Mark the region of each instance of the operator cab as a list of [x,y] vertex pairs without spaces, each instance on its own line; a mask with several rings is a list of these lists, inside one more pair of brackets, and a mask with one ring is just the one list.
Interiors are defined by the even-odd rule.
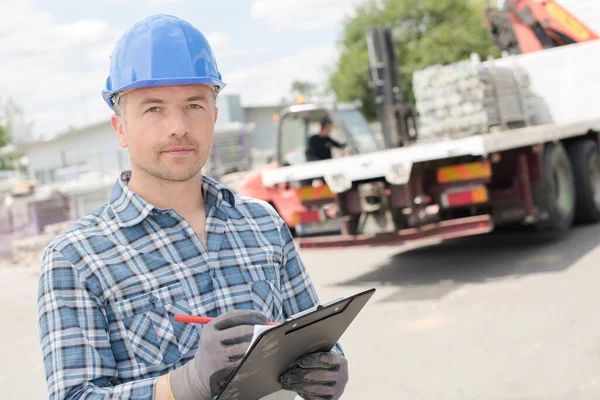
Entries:
[[352,104],[348,105],[338,104],[334,107],[330,107],[323,105],[307,104],[291,106],[285,109],[280,113],[280,120],[278,128],[278,161],[280,166],[294,165],[308,162],[307,155],[309,138],[319,132],[322,120],[327,116],[332,122],[330,137],[336,141],[347,144],[344,149],[332,148],[332,159],[357,154],[363,154],[382,150],[383,148],[372,133],[367,121],[356,105]]

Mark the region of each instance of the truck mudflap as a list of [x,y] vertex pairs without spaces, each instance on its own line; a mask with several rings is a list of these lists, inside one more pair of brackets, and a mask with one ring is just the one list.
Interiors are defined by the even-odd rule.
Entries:
[[417,228],[412,228],[404,229],[394,233],[378,235],[341,235],[300,238],[296,239],[297,245],[301,248],[328,248],[358,246],[399,245],[410,242],[417,242],[421,240],[439,239],[443,240],[488,233],[492,231],[494,227],[493,221],[490,215],[475,216],[455,219],[428,224]]

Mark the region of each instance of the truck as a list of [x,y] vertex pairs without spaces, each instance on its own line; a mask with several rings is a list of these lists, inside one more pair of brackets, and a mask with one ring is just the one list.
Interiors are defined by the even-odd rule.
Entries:
[[[291,205],[276,207],[280,214],[288,214],[300,247],[306,248],[401,243],[429,238],[444,239],[488,233],[501,224],[530,224],[545,232],[564,233],[575,223],[594,223],[600,221],[600,114],[595,105],[595,96],[600,88],[600,72],[595,66],[600,44],[594,32],[553,1],[510,0],[504,15],[513,21],[509,27],[524,45],[501,58],[482,61],[477,57],[447,66],[432,66],[413,75],[413,85],[420,94],[415,106],[402,99],[390,29],[373,26],[367,33],[370,63],[370,80],[376,94],[377,112],[382,127],[383,149],[365,127],[367,122],[356,108],[342,118],[336,105],[298,105],[282,111],[278,132],[277,162],[259,172],[261,185],[271,198],[286,197]],[[371,143],[363,148],[350,146],[349,152],[329,160],[307,162],[304,156],[311,121],[317,121],[325,113],[336,122],[341,135],[351,142]],[[492,26],[499,27],[501,13],[491,17]],[[338,227],[340,231],[326,236],[328,227]],[[478,109],[467,116],[465,108]],[[536,48],[530,41],[544,43]],[[473,98],[464,102],[465,92]],[[530,35],[521,34],[528,28]]]

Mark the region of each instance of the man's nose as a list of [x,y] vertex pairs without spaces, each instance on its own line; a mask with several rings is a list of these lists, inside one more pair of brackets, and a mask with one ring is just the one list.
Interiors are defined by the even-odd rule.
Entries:
[[170,114],[169,123],[169,134],[171,137],[176,136],[185,136],[189,131],[189,126],[186,119],[183,111],[178,110]]

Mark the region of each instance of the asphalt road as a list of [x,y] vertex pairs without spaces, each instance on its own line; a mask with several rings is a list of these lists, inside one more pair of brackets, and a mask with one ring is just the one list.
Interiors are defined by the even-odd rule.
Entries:
[[[341,339],[350,362],[350,381],[342,398],[348,400],[381,399],[466,399],[507,400],[600,399],[600,319],[597,313],[600,296],[600,226],[579,227],[561,240],[542,239],[532,232],[506,231],[410,250],[396,247],[362,248],[339,250],[304,250],[302,256],[323,301],[375,287],[378,292]],[[47,399],[38,341],[35,308],[37,273],[31,269],[0,267],[0,307],[3,322],[0,327],[0,398]]]

